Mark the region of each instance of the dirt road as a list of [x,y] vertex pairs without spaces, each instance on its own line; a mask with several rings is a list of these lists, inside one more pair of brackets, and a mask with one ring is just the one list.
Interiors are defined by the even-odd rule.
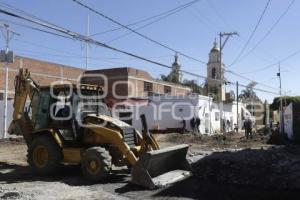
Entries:
[[[81,175],[80,168],[75,166],[66,166],[57,176],[49,177],[40,177],[33,174],[27,166],[26,159],[26,145],[21,141],[0,141],[0,199],[113,199],[232,199],[288,199],[299,197],[300,185],[298,180],[300,177],[300,160],[299,156],[300,151],[298,147],[274,147],[265,143],[265,139],[261,136],[257,136],[252,140],[245,140],[242,135],[236,135],[232,134],[224,136],[200,136],[172,134],[166,135],[156,135],[157,139],[162,146],[167,146],[176,144],[187,143],[192,145],[189,152],[189,158],[193,163],[193,176],[172,186],[166,188],[155,190],[147,190],[129,183],[130,177],[126,168],[122,169],[114,169],[111,177],[108,182],[94,184],[84,179]],[[251,173],[247,172],[251,169]]]

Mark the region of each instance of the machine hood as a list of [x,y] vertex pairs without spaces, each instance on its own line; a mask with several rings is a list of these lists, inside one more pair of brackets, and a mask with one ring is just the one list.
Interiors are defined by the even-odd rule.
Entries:
[[110,117],[112,116],[102,115],[90,114],[86,116],[91,117],[93,117],[97,118],[114,125],[118,127],[130,127],[130,125],[116,118]]

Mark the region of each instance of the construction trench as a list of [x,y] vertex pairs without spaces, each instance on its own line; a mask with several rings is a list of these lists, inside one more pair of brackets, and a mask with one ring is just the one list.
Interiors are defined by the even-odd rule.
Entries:
[[[130,177],[127,168],[114,168],[108,181],[95,183],[84,179],[81,174],[79,166],[65,166],[60,173],[54,176],[38,176],[32,173],[27,165],[26,158],[27,148],[22,138],[0,139],[0,199],[290,199],[298,197],[300,193],[300,148],[292,144],[278,143],[278,139],[272,138],[270,133],[257,132],[252,140],[247,140],[243,134],[228,133],[224,135],[215,135],[211,136],[173,133],[169,134],[155,134],[155,137],[162,147],[166,147],[184,143],[189,144],[188,160],[191,164],[193,175],[188,178],[164,188],[153,190],[148,190],[136,185],[129,183]],[[278,144],[269,144],[270,140]]]

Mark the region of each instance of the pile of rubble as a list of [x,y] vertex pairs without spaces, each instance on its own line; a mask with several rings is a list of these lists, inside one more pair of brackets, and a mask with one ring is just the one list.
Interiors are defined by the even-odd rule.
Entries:
[[281,189],[300,189],[300,147],[296,146],[278,146],[276,147],[272,147],[268,149],[247,149],[239,151],[233,151],[215,152],[208,156],[207,156],[193,164],[193,171],[194,175],[200,178],[212,180],[223,183],[251,186],[264,188]]

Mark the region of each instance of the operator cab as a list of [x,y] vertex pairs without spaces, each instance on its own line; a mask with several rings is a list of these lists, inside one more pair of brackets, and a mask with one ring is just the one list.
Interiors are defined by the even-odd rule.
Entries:
[[31,115],[34,131],[38,131],[42,129],[53,129],[59,132],[64,141],[69,142],[73,142],[80,141],[83,134],[83,128],[81,128],[84,122],[84,118],[89,114],[97,114],[110,115],[109,110],[101,97],[102,89],[96,86],[88,85],[72,85],[63,84],[50,87],[40,87],[40,92],[34,94],[33,99],[32,105],[34,105],[32,108]]

